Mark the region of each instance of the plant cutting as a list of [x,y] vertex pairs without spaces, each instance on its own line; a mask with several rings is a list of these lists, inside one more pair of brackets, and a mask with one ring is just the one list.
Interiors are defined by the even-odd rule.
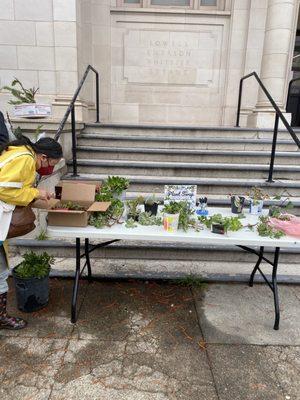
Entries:
[[286,235],[285,234],[283,231],[279,230],[276,229],[269,224],[270,220],[268,216],[260,216],[259,218],[259,222],[257,225],[257,231],[259,235],[260,236],[264,237],[268,237],[278,239]]
[[140,213],[138,221],[140,225],[149,226],[153,225],[160,226],[162,225],[162,218],[158,217],[155,215],[153,215],[149,212],[143,212],[141,213]]
[[291,196],[287,190],[283,190],[281,193],[273,197],[273,200],[277,200],[279,203],[275,205],[270,206],[269,211],[269,216],[277,218],[283,214],[288,212],[293,208],[293,204],[290,200],[290,196]]
[[34,87],[27,89],[24,86],[18,78],[14,78],[10,86],[4,86],[3,89],[9,91],[14,98],[14,100],[10,100],[8,103],[14,106],[14,115],[17,117],[25,117],[29,118],[38,117],[46,117],[51,115],[51,106],[44,104],[37,104],[35,98],[36,94],[39,89]]
[[139,216],[141,212],[139,208],[140,205],[144,204],[144,200],[143,196],[138,196],[137,198],[130,200],[126,201],[127,211],[127,219],[133,219],[134,221],[138,221],[139,217]]
[[22,311],[27,312],[31,312],[39,310],[47,305],[49,300],[49,275],[51,267],[54,263],[54,258],[45,252],[41,254],[37,254],[33,252],[26,252],[23,257],[23,261],[13,269],[12,273],[15,285],[18,308]]
[[189,202],[185,201],[176,202],[172,201],[167,204],[165,204],[163,210],[162,209],[163,215],[164,229],[169,232],[175,232],[180,229],[187,231],[189,227],[193,225],[192,221],[194,221],[192,217],[194,213],[191,207]]
[[253,187],[246,194],[248,196],[250,204],[249,212],[252,214],[256,215],[261,213],[263,208],[264,200],[269,198],[268,194],[265,193],[261,188],[257,187]]
[[152,195],[146,198],[145,201],[144,205],[145,209],[145,212],[150,212],[152,216],[153,215],[156,216],[157,214],[159,201],[157,200],[154,194],[152,194]]
[[96,212],[91,215],[89,219],[89,225],[91,225],[97,228],[110,227],[117,223],[119,223],[124,211],[124,205],[121,200],[117,199],[111,199],[111,204],[108,209],[104,212]]

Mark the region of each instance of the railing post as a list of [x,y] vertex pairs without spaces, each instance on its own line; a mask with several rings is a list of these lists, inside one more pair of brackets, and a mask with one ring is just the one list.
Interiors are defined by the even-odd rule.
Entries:
[[269,171],[269,175],[267,181],[267,182],[271,183],[274,182],[273,177],[274,162],[275,158],[276,151],[277,139],[278,131],[279,117],[278,113],[276,113],[274,127],[273,138],[272,147],[270,164]]
[[240,80],[239,89],[238,105],[237,112],[236,123],[236,127],[239,127],[240,116],[241,102],[242,96],[243,82],[243,78]]
[[95,72],[96,78],[96,122],[99,122],[99,76],[98,72]]
[[71,110],[71,120],[72,140],[72,145],[73,165],[73,175],[71,176],[75,177],[79,176],[77,173],[77,146],[76,129],[75,110],[75,104],[74,104]]

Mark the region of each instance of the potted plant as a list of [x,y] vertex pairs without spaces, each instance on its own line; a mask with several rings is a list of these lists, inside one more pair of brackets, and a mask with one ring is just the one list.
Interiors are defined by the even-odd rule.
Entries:
[[36,103],[35,96],[39,89],[40,88],[32,88],[26,89],[20,81],[20,80],[15,77],[10,86],[4,86],[3,88],[11,93],[15,100],[10,100],[8,103],[14,106],[14,117],[33,118],[38,118],[51,116],[51,106],[47,104]]
[[221,234],[225,234],[229,231],[237,231],[243,228],[243,224],[241,222],[241,218],[240,216],[230,217],[224,217],[220,214],[215,214],[210,217],[205,217],[203,216],[198,218],[202,223],[214,233]]
[[168,232],[175,232],[179,229],[183,229],[185,232],[191,226],[192,222],[192,215],[194,214],[190,204],[188,201],[180,201],[178,202],[172,201],[167,204],[165,204],[163,210],[162,209],[163,215],[163,221],[164,229]]
[[49,298],[49,275],[51,266],[54,262],[54,258],[45,252],[41,254],[37,254],[33,252],[26,252],[23,257],[23,261],[13,269],[12,273],[14,281],[18,306],[19,310],[26,312],[31,312],[39,310],[43,308],[48,304]]
[[263,208],[264,200],[270,197],[260,188],[258,187],[254,187],[246,194],[249,198],[249,210],[250,214],[252,214],[256,215],[261,213]]
[[231,212],[234,214],[240,214],[242,213],[245,200],[245,197],[237,195],[230,195],[231,203]]
[[280,202],[275,205],[273,205],[269,207],[269,216],[272,217],[278,217],[282,214],[287,212],[293,208],[293,204],[290,200],[290,195],[288,191],[284,189],[281,193],[273,197],[273,200],[276,200]]
[[128,189],[129,185],[129,180],[125,178],[117,176],[109,176],[102,187],[100,191],[101,194],[110,193],[114,198],[118,199],[123,200],[125,199],[125,191]]
[[131,219],[137,222],[139,218],[141,211],[139,208],[140,205],[144,204],[144,200],[143,196],[138,196],[137,198],[130,200],[126,201],[127,211],[127,218],[128,220]]
[[152,215],[157,215],[158,207],[159,202],[156,199],[154,194],[145,199],[144,208],[145,206],[145,212],[149,212]]

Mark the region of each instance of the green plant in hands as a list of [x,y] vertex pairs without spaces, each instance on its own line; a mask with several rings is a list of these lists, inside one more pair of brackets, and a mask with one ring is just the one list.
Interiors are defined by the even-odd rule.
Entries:
[[179,214],[179,219],[178,228],[187,231],[189,227],[193,225],[193,219],[192,217],[194,213],[190,205],[187,201],[183,201],[177,202],[172,201],[168,204],[165,204],[163,209],[162,212],[168,214]]
[[41,254],[37,254],[33,252],[28,252],[23,255],[23,260],[20,265],[15,268],[15,272],[18,277],[26,279],[27,278],[43,278],[49,275],[51,267],[54,263],[54,257],[49,255],[45,252]]
[[260,216],[259,218],[259,222],[257,226],[257,231],[259,235],[260,236],[264,237],[268,237],[278,239],[286,235],[285,234],[285,233],[272,227],[268,224],[269,220],[269,217],[265,216]]
[[39,88],[35,89],[34,87],[29,89],[24,88],[23,84],[21,83],[19,79],[15,78],[14,78],[13,82],[12,80],[11,86],[5,86],[2,88],[8,91],[14,96],[16,100],[10,100],[8,103],[12,105],[17,105],[25,103],[35,103],[35,96]]

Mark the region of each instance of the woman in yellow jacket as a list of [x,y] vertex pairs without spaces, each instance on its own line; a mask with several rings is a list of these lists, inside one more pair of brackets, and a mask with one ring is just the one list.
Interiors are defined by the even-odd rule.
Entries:
[[[26,206],[36,199],[50,199],[51,194],[42,189],[33,188],[36,176],[36,172],[42,175],[50,175],[53,171],[54,167],[60,160],[63,156],[62,149],[59,143],[50,138],[43,138],[33,144],[28,138],[24,137],[20,140],[17,140],[4,146],[0,147],[0,211],[18,206]],[[1,217],[4,213],[0,213],[0,253],[0,329],[21,329],[25,327],[27,323],[23,319],[9,316],[6,310],[8,285],[7,287],[8,267],[3,243],[7,233],[7,228]]]

